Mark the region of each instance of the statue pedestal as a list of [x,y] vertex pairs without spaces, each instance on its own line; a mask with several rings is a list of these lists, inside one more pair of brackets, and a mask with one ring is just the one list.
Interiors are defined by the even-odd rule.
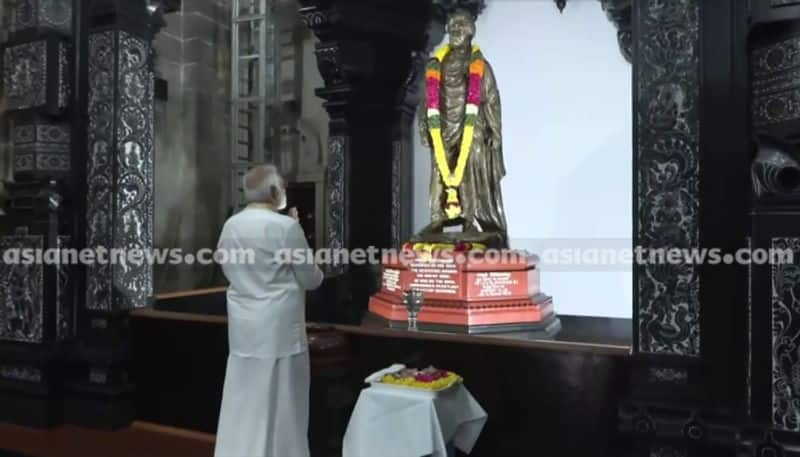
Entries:
[[537,257],[503,250],[501,255],[483,255],[479,253],[456,253],[450,252],[429,254],[415,251],[405,251],[401,259],[384,259],[380,291],[369,300],[369,312],[387,321],[390,327],[404,328],[408,326],[408,314],[403,302],[403,292],[410,289],[417,290],[423,293],[423,306],[418,317],[418,328],[422,330],[445,331],[464,333],[486,333],[527,331],[542,332],[543,336],[553,335],[560,330],[560,323],[555,314],[552,298],[541,292]]

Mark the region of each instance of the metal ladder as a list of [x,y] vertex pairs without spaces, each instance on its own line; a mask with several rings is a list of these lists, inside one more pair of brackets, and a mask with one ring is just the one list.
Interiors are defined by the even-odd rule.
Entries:
[[242,179],[247,170],[256,164],[274,161],[274,151],[270,131],[271,124],[280,114],[271,108],[278,92],[278,84],[280,80],[280,57],[279,40],[279,31],[274,19],[275,0],[232,0],[231,14],[232,18],[231,31],[231,136],[230,167],[232,175],[230,205],[235,210],[244,206]]

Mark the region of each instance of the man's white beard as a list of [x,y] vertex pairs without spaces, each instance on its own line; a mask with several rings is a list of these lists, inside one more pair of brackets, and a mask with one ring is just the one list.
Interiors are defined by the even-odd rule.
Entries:
[[288,206],[287,197],[285,190],[282,194],[282,195],[281,199],[277,207],[277,209],[282,211],[283,210]]

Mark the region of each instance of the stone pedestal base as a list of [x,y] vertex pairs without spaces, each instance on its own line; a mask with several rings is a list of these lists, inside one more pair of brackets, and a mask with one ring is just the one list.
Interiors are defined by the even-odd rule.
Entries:
[[61,384],[64,374],[62,346],[54,344],[26,344],[2,342],[0,346],[0,421],[29,427],[42,428],[57,426],[63,424],[62,409],[62,393]]
[[[504,310],[499,308],[494,316],[501,318],[501,321],[489,322],[481,322],[480,318],[472,320],[468,309],[461,314],[451,313],[451,317],[457,317],[457,319],[439,319],[430,316],[436,314],[435,308],[424,320],[421,316],[416,327],[420,330],[425,331],[476,334],[483,334],[516,332],[537,333],[536,337],[546,338],[556,335],[561,329],[561,323],[553,311],[543,315],[539,310],[532,313],[539,316],[539,319],[523,320],[513,319],[518,314],[510,313],[503,316]],[[381,299],[374,296],[370,301],[370,316],[366,319],[379,320],[390,328],[403,329],[408,328],[407,314],[404,307],[401,311],[397,306],[380,303]],[[391,315],[396,318],[387,318],[386,315]],[[502,318],[507,318],[508,322],[503,322]]]
[[65,419],[69,423],[86,427],[112,430],[128,426],[135,417],[133,398],[134,387],[129,380],[128,370],[130,363],[130,317],[127,310],[111,312],[87,311],[86,315],[89,325],[81,339],[74,347],[71,356],[72,374],[65,384]]
[[370,313],[388,322],[390,326],[402,328],[408,326],[408,314],[403,301],[403,291],[419,290],[423,295],[423,305],[418,318],[418,327],[422,330],[449,331],[467,333],[489,333],[515,331],[542,331],[555,334],[561,327],[556,318],[552,298],[540,292],[538,263],[537,257],[511,251],[501,251],[499,255],[490,256],[477,253],[426,253],[407,252],[400,259],[384,259],[382,276],[381,291],[370,298],[369,305]]

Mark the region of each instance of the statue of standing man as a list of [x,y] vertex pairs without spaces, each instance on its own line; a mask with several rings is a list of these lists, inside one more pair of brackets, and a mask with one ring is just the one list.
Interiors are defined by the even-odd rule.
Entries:
[[432,149],[432,170],[430,195],[431,223],[413,238],[411,242],[434,244],[442,243],[459,244],[482,248],[507,248],[507,225],[502,201],[501,180],[505,174],[502,147],[500,95],[492,68],[479,49],[472,42],[476,32],[476,13],[465,9],[457,9],[449,14],[447,25],[449,43],[440,48],[429,61],[426,68],[426,88],[419,112],[419,126],[423,144]]

